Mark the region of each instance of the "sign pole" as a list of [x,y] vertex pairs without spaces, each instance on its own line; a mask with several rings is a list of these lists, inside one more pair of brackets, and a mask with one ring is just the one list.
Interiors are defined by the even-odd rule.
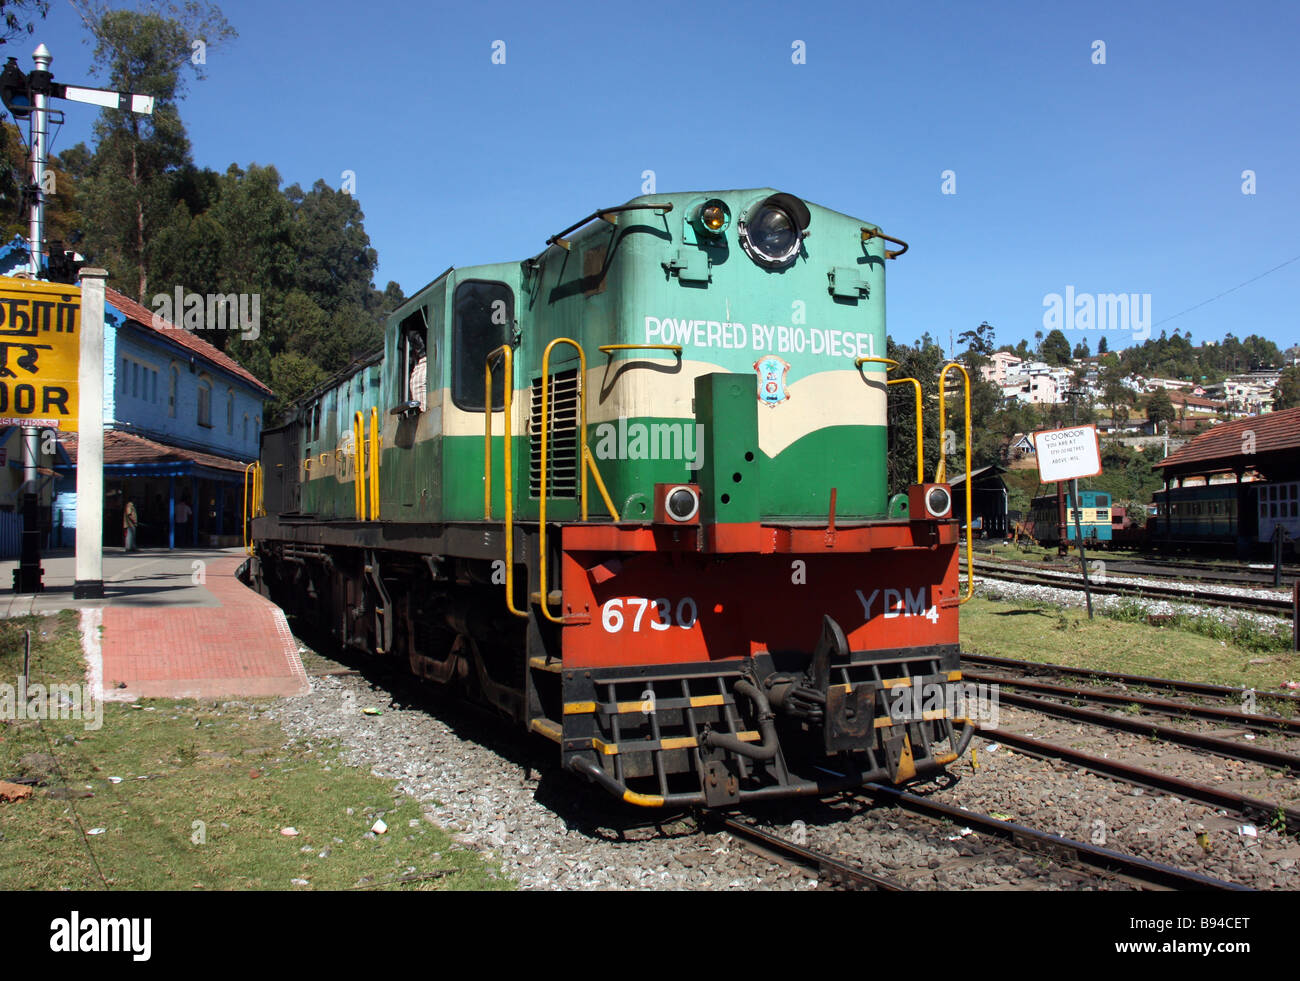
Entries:
[[[14,575],[14,592],[24,594],[41,592],[43,587],[40,546],[38,475],[39,430],[34,427],[23,427],[23,487],[22,504],[23,528],[20,564]],[[38,279],[42,276],[43,194],[47,131],[47,97],[39,89],[34,95],[29,130],[31,176],[34,199],[29,215],[29,248],[31,275]],[[37,71],[46,72],[53,57],[42,43],[33,54]]]
[[41,563],[38,482],[39,429],[25,425],[22,429],[23,481],[21,499],[23,526],[19,567],[14,570],[14,593],[33,594],[43,591],[43,570]]
[[1066,509],[1064,491],[1064,485],[1062,481],[1057,481],[1058,533],[1058,556],[1064,558],[1068,553],[1068,519]]
[[1071,480],[1071,501],[1074,511],[1074,519],[1078,544],[1082,576],[1084,583],[1086,601],[1089,619],[1093,619],[1093,612],[1092,599],[1087,567],[1083,536],[1081,526],[1081,504],[1078,487],[1077,478]]
[[[29,219],[29,242],[32,276],[41,279],[43,272],[44,200],[44,186],[47,149],[48,118],[48,98],[44,85],[33,86],[30,128],[33,198]],[[37,72],[47,76],[53,55],[43,43],[32,53]]]
[[103,429],[104,325],[106,270],[82,268],[79,274],[81,285],[81,322],[79,376],[80,397],[78,404],[77,515],[74,599],[98,599],[104,596],[102,555],[104,491],[103,462]]

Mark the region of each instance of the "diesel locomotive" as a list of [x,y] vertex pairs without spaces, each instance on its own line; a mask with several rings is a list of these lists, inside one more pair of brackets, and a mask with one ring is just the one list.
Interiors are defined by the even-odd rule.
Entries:
[[[594,213],[547,240],[543,252],[521,261],[446,270],[388,317],[383,347],[304,398],[261,437],[260,461],[248,473],[249,581],[280,605],[370,656],[393,659],[419,676],[489,704],[558,746],[562,765],[635,805],[728,807],[763,798],[833,793],[874,781],[904,783],[933,773],[961,754],[974,728],[959,703],[958,608],[971,591],[958,577],[959,528],[942,468],[926,483],[918,450],[916,484],[891,495],[886,484],[888,385],[919,383],[890,377],[885,351],[885,268],[908,247],[871,224],[771,189],[647,195]],[[920,426],[907,397],[902,424]]]

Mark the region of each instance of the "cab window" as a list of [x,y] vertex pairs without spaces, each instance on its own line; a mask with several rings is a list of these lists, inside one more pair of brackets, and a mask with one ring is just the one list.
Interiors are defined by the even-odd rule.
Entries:
[[[454,296],[452,397],[455,406],[467,411],[484,411],[484,371],[487,354],[511,341],[514,318],[514,300],[512,290],[504,283],[472,280],[458,284]],[[498,369],[493,374],[492,395],[492,408],[495,412],[504,406],[504,372]]]
[[427,411],[427,390],[429,363],[427,346],[428,332],[424,308],[421,307],[406,317],[399,326],[398,337],[398,360],[400,367],[400,383],[401,401],[418,403],[421,411]]

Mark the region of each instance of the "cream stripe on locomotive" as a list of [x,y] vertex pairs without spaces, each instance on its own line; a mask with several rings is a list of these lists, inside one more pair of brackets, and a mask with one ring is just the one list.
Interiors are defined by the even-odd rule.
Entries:
[[[886,422],[886,381],[882,372],[861,373],[850,364],[849,368],[823,371],[805,376],[787,384],[788,399],[774,406],[758,407],[759,449],[772,458],[807,434],[832,426],[884,426]],[[694,378],[725,369],[709,362],[686,361],[670,374],[655,368],[676,367],[676,359],[641,358],[587,367],[589,440],[594,442],[592,428],[603,422],[616,422],[620,417],[693,418]],[[420,414],[413,442],[419,443],[438,435],[482,438],[484,431],[484,414],[459,409],[446,398],[446,388],[429,392],[428,410]],[[351,425],[342,430],[337,446],[310,456],[304,479],[332,478],[348,484],[357,478]],[[513,390],[514,435],[521,436],[528,431],[531,387]],[[400,419],[382,411],[382,447],[393,446]],[[503,435],[502,412],[493,412],[493,436]]]
[[[773,457],[804,436],[828,426],[886,426],[886,384],[883,372],[860,374],[849,360],[846,368],[823,371],[804,376],[788,384],[789,399],[773,407],[758,406],[760,450]],[[639,358],[614,362],[611,366],[588,364],[587,378],[589,441],[591,427],[602,422],[616,422],[620,416],[692,419],[695,377],[728,370],[710,362],[686,361],[670,373],[657,369],[677,367],[677,359]],[[444,419],[444,436],[483,436],[484,414],[461,410],[448,403]],[[529,420],[531,387],[514,390],[514,434],[524,435]],[[494,413],[493,432],[496,437],[504,432],[500,412]],[[425,431],[422,425],[417,438],[424,438]]]

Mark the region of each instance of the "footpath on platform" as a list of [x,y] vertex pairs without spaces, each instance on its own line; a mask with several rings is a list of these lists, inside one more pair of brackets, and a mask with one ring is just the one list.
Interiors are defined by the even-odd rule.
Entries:
[[84,646],[93,681],[98,679],[108,700],[130,700],[143,697],[200,698],[287,696],[305,693],[309,682],[282,610],[238,581],[236,573],[246,557],[242,549],[143,550],[132,553],[110,548],[104,551],[104,599],[73,600],[74,560],[71,551],[58,552],[43,558],[45,590],[37,594],[16,594],[11,590],[15,559],[0,563],[0,614],[9,617],[79,608]]

